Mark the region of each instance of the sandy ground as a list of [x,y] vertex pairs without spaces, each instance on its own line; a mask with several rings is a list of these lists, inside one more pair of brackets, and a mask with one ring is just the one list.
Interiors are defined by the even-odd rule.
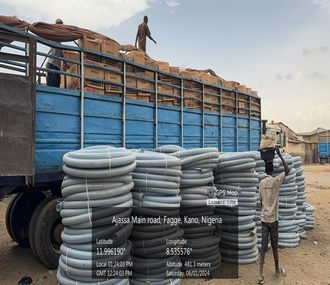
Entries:
[[[280,249],[280,266],[287,270],[288,276],[276,278],[274,275],[274,264],[271,250],[267,252],[264,274],[266,278],[266,284],[330,284],[330,165],[304,165],[307,186],[306,190],[307,194],[307,202],[314,206],[316,215],[315,224],[315,228],[307,232],[307,240],[301,240],[300,244],[297,248],[289,249]],[[20,248],[16,243],[11,240],[6,230],[5,221],[5,212],[11,197],[3,199],[0,203],[0,285],[15,285],[24,276],[30,276],[33,280],[32,284],[45,285],[49,284],[54,285],[56,282],[56,270],[51,271],[39,262],[35,258],[29,249]],[[184,285],[192,284],[196,285],[209,284],[257,284],[259,262],[239,267],[239,278],[234,280],[214,279],[207,281],[203,279],[188,279],[182,281]]]

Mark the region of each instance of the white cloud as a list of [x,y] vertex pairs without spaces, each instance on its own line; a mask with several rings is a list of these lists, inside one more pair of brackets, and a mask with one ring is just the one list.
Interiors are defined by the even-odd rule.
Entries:
[[101,28],[105,28],[118,25],[136,14],[149,8],[148,2],[154,2],[154,0],[96,0],[92,1],[88,0],[73,0],[69,1],[65,0],[49,1],[46,2],[37,0],[9,0],[2,0],[0,3],[16,8],[16,14],[19,18],[30,22],[43,21],[51,23],[57,18],[63,19],[64,23],[67,24],[79,26],[92,30],[98,30]]
[[329,6],[330,4],[330,0],[313,0],[313,4],[315,4],[323,8],[324,7]]
[[176,0],[167,0],[166,3],[167,5],[171,7],[175,7],[180,5],[180,3],[175,1]]

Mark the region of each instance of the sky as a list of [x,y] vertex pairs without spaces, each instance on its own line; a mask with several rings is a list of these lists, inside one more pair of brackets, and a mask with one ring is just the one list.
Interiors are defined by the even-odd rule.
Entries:
[[147,53],[155,60],[170,62],[170,65],[182,68],[212,69],[223,79],[237,81],[257,91],[262,103],[262,119],[281,121],[297,133],[311,131],[319,127],[330,129],[330,0],[176,0],[60,0],[54,1],[26,0],[0,0],[0,10],[2,15],[16,16],[31,23],[41,21],[52,23],[57,18],[62,18],[65,24],[75,25],[102,33],[122,44],[134,44],[137,27],[143,20],[143,16],[147,15],[149,19],[149,27],[153,37],[157,42],[157,46],[151,41],[147,41]]

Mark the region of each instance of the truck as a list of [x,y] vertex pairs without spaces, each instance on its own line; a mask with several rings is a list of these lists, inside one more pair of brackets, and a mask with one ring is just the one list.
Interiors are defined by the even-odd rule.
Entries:
[[283,151],[286,145],[286,133],[277,125],[275,125],[273,121],[270,123],[268,123],[268,120],[262,120],[262,134],[264,134],[268,136],[273,136],[274,138],[274,145],[277,146]]
[[330,137],[328,133],[328,131],[325,132],[327,133],[321,134],[323,135],[318,134],[318,159],[320,164],[329,163],[330,163]]
[[[195,78],[189,78],[162,71],[157,68],[144,65],[120,56],[114,56],[86,48],[55,43],[30,33],[1,24],[0,29],[0,93],[0,191],[5,194],[15,194],[9,203],[6,214],[6,226],[10,237],[22,247],[30,247],[37,259],[50,268],[56,268],[60,252],[62,225],[60,216],[56,209],[56,205],[61,199],[61,183],[64,176],[62,158],[65,153],[93,145],[108,145],[133,149],[144,148],[148,150],[167,144],[179,145],[187,149],[201,147],[217,147],[220,152],[228,152],[258,150],[261,137],[261,98],[256,96],[224,86],[205,82]],[[51,57],[45,50],[51,47],[78,54],[78,59],[58,57],[80,71],[72,74],[67,70],[51,71],[61,75],[63,79],[67,78],[76,79],[73,89],[46,86],[42,83],[45,73],[50,71],[42,65],[38,66],[37,61],[43,58]],[[97,79],[86,73],[87,68],[96,68],[87,59],[99,59],[98,69],[119,76],[119,80],[113,81],[108,78]],[[129,85],[130,81],[146,81],[153,87],[149,90],[142,89],[137,85]],[[113,92],[106,95],[102,88],[107,84]],[[140,100],[147,92],[150,101]],[[89,82],[98,88],[85,88]],[[151,78],[143,77],[147,70]],[[169,104],[165,102],[177,102]]]

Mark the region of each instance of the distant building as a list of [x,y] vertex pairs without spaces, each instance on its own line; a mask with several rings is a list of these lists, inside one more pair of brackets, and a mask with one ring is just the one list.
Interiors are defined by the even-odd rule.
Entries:
[[319,128],[313,132],[303,133],[298,134],[285,124],[281,122],[276,122],[275,125],[279,126],[286,135],[286,144],[285,151],[293,156],[300,156],[304,164],[312,163],[316,163],[318,155],[318,135],[325,135],[329,131]]

